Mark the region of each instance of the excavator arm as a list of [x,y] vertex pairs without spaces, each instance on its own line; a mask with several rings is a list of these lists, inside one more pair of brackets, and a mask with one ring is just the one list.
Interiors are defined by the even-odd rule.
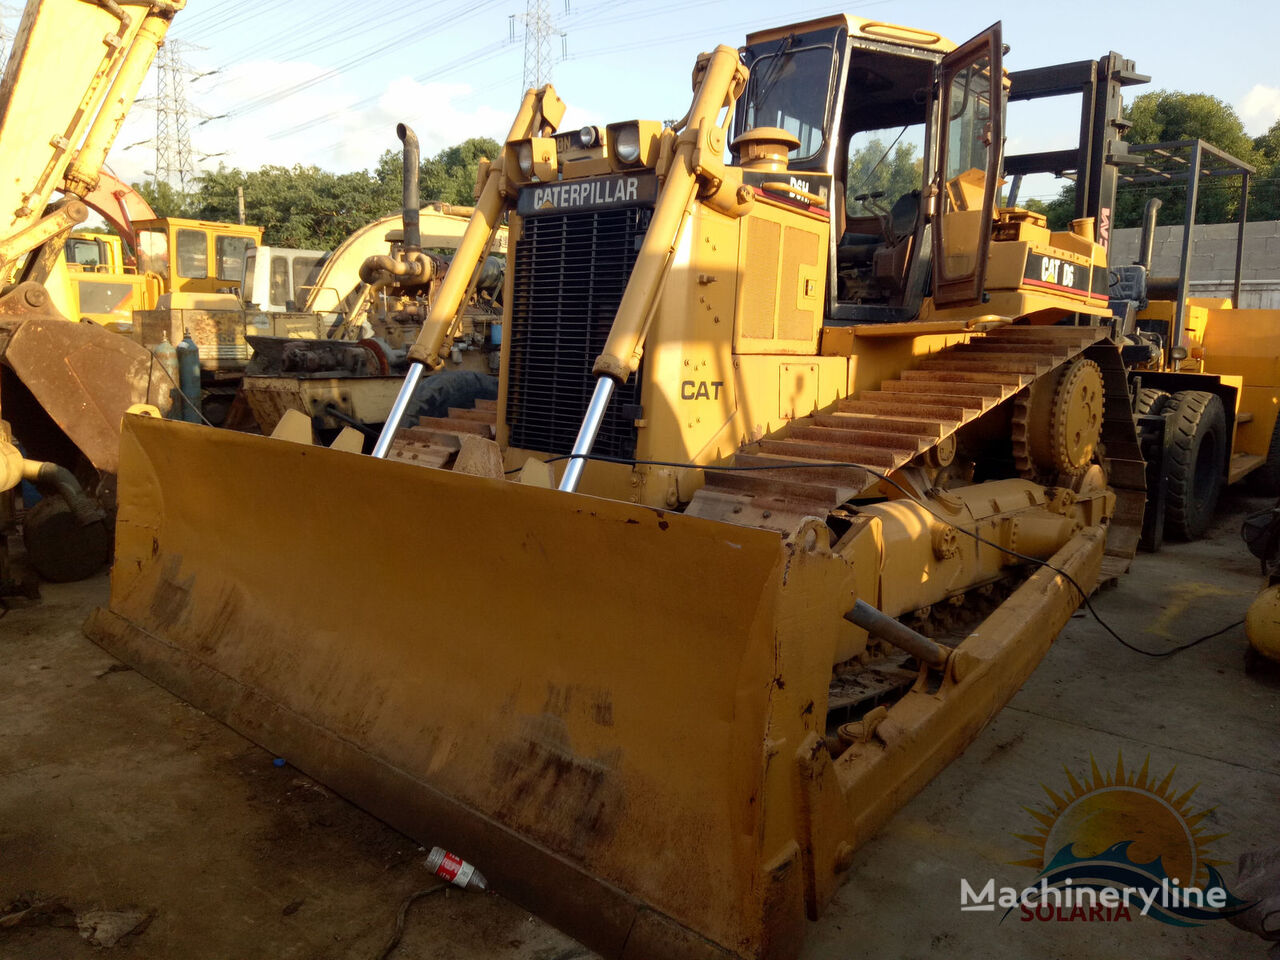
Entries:
[[[0,411],[9,428],[0,432],[0,452],[13,461],[15,448],[56,462],[45,468],[28,461],[21,474],[36,481],[57,474],[58,482],[44,484],[47,503],[28,514],[23,527],[29,555],[41,574],[50,579],[77,579],[107,560],[108,545],[102,512],[84,508],[81,483],[104,505],[111,506],[122,415],[135,404],[156,404],[169,392],[149,353],[137,343],[92,324],[70,324],[52,307],[45,284],[71,230],[87,218],[90,202],[107,214],[114,204],[102,202],[102,166],[173,18],[186,0],[30,0],[24,10],[0,86]],[[51,202],[55,190],[64,196]]]

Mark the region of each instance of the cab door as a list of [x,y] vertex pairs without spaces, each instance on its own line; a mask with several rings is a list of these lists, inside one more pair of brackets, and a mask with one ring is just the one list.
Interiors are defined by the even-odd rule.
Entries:
[[932,187],[933,207],[933,291],[936,306],[958,307],[982,302],[999,179],[1003,141],[1003,85],[1001,23],[996,23],[943,58],[936,71],[938,118]]

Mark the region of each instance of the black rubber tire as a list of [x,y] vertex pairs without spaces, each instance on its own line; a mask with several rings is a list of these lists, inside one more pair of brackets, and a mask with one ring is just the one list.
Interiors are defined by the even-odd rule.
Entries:
[[1134,401],[1134,413],[1140,415],[1146,414],[1159,415],[1169,403],[1170,394],[1156,388],[1142,387],[1138,391]]
[[1188,541],[1201,539],[1211,523],[1224,481],[1227,431],[1224,409],[1219,396],[1205,391],[1181,391],[1170,396],[1166,430],[1166,466],[1167,498],[1165,530],[1167,536]]
[[64,500],[49,494],[27,511],[23,521],[23,535],[28,563],[43,580],[56,583],[77,581],[92,576],[108,563],[111,551],[111,533],[105,521],[98,521],[85,525],[79,523]]
[[423,378],[419,383],[414,398],[401,422],[401,428],[416,425],[418,417],[446,417],[450,407],[467,409],[474,408],[477,399],[497,400],[497,377],[471,370],[447,370]]
[[1280,496],[1280,418],[1277,418],[1271,437],[1265,462],[1249,475],[1248,480],[1251,491],[1261,495],[1272,496]]

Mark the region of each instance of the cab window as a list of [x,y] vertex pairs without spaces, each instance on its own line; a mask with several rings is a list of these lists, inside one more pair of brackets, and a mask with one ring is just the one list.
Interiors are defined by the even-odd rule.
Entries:
[[100,241],[96,239],[80,237],[71,237],[66,242],[66,258],[69,263],[89,267],[96,267],[106,262],[102,249],[105,245]]
[[759,56],[752,64],[745,99],[745,121],[740,129],[775,127],[793,133],[801,145],[790,153],[791,160],[810,160],[822,152],[825,142],[825,126],[835,62],[834,49],[830,44],[796,45],[790,37],[774,52]]
[[270,304],[284,307],[289,299],[289,266],[287,258],[283,256],[273,256],[271,260],[270,279]]
[[300,302],[308,296],[319,272],[318,268],[321,258],[317,257],[299,256],[294,259],[292,269],[294,298]]
[[208,277],[207,237],[202,231],[187,229],[178,229],[176,242],[178,271],[179,276],[191,279],[204,279]]
[[216,275],[220,279],[239,283],[244,275],[245,254],[253,242],[249,237],[220,236],[215,240]]
[[254,278],[257,256],[254,248],[251,248],[246,252],[244,274],[241,290],[241,299],[247,303],[252,303],[254,295]]
[[163,277],[169,274],[169,246],[167,234],[161,230],[148,229],[138,231],[137,257],[139,273],[151,272]]

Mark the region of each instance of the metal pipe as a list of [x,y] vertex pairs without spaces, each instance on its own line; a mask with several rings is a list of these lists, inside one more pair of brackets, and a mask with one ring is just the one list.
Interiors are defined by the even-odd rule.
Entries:
[[376,458],[385,459],[392,441],[402,419],[415,393],[417,384],[425,371],[423,363],[415,362],[410,364],[404,380],[380,433],[371,455]]
[[1153,197],[1148,200],[1144,210],[1140,243],[1140,253],[1138,264],[1146,268],[1149,274],[1152,266],[1153,256],[1154,236],[1158,211],[1162,205],[1162,200]]
[[1240,292],[1248,209],[1248,195],[1250,175],[1246,169],[1242,174],[1239,221],[1238,225],[1236,259],[1235,263],[1232,306],[1236,309],[1240,309]]
[[60,496],[67,504],[78,523],[83,526],[105,519],[105,514],[101,507],[88,495],[73,474],[65,468],[55,463],[24,459],[22,467],[23,478],[48,494]]
[[854,607],[844,614],[844,619],[865,630],[871,635],[900,649],[929,666],[940,669],[946,664],[950,652],[933,641],[861,600],[857,600]]
[[1203,153],[1203,141],[1197,140],[1193,143],[1188,173],[1186,206],[1184,215],[1183,238],[1180,268],[1178,279],[1178,294],[1174,307],[1174,320],[1169,338],[1168,349],[1184,347],[1183,338],[1190,280],[1190,271],[1194,240],[1195,216],[1198,204],[1198,195]]
[[410,253],[421,251],[419,180],[420,159],[418,138],[412,129],[404,123],[398,123],[396,129],[397,135],[403,143],[403,244],[405,251]]
[[571,456],[558,488],[560,491],[575,492],[586,462],[584,457],[591,452],[615,385],[614,379],[606,375],[598,378],[588,407],[573,446]]
[[[500,190],[501,170],[505,169],[508,155],[508,144],[531,135],[541,124],[541,96],[538,91],[528,90],[526,94],[498,157],[494,161],[470,220],[458,245],[426,319],[409,354],[414,361],[429,365],[434,369],[441,365],[439,351],[462,305],[476,266],[487,253],[491,238],[506,208],[506,201]],[[555,95],[548,86],[546,95]]]

